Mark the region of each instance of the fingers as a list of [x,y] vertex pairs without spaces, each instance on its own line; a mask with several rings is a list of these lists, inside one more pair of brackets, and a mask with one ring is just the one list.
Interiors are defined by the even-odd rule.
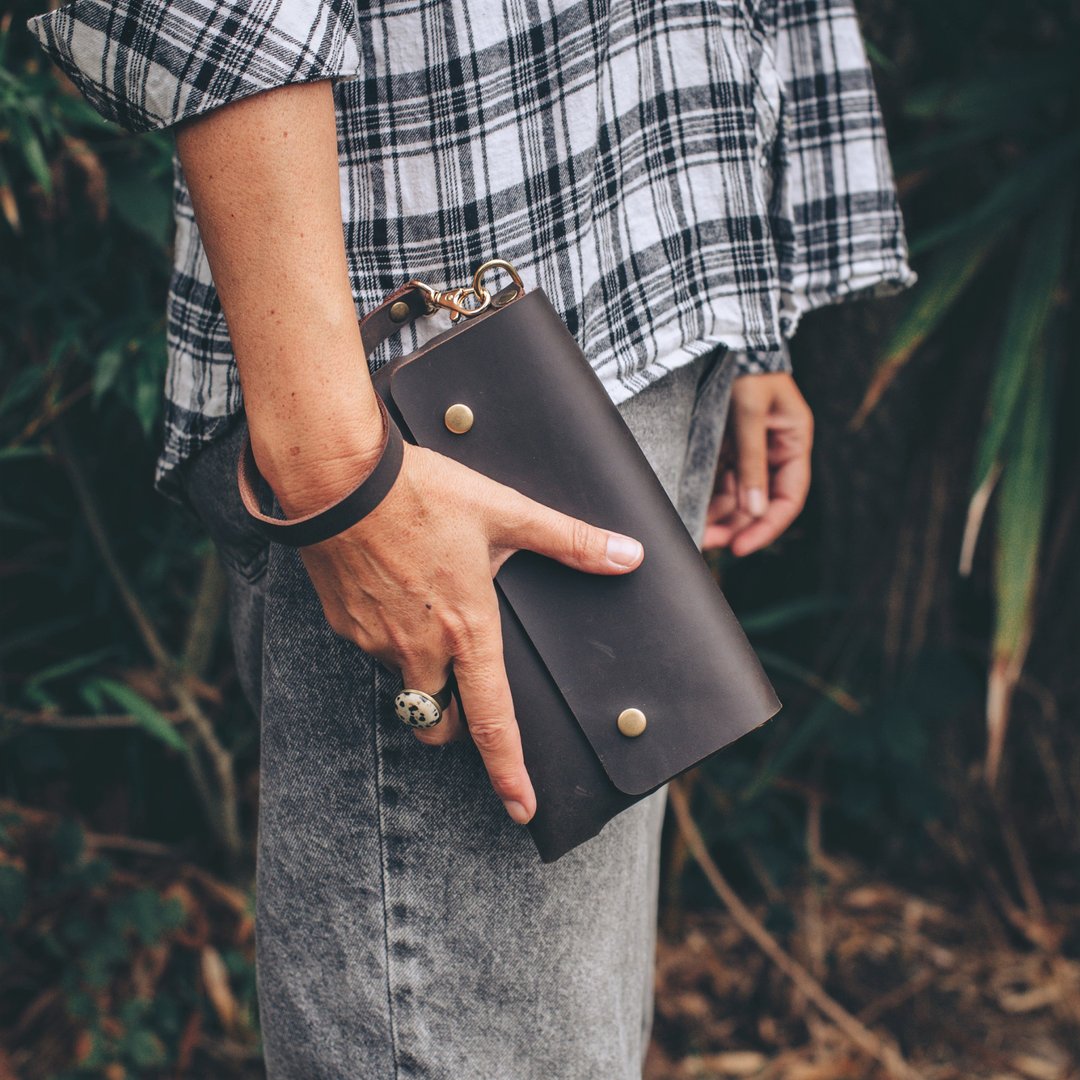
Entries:
[[[438,663],[410,661],[402,670],[403,687],[422,691],[433,695],[445,685],[450,675],[450,665],[448,661]],[[443,713],[442,720],[434,727],[412,729],[415,737],[426,745],[437,746],[462,738],[464,732],[455,701]]]
[[436,727],[425,729],[413,729],[413,735],[417,740],[429,746],[442,746],[450,743],[464,740],[466,736],[466,730],[460,714],[456,699],[453,699],[443,714],[443,718]]
[[492,542],[509,550],[527,549],[552,558],[576,569],[590,573],[611,575],[625,573],[636,568],[644,557],[642,545],[635,539],[594,526],[539,503],[508,488],[506,504],[500,508],[489,535]]
[[466,727],[455,693],[446,712],[444,721],[452,735],[446,741],[461,741],[465,739],[467,734]]
[[[760,518],[753,518],[737,507],[734,497],[725,490],[714,496],[708,508],[702,550],[729,547],[736,556],[744,556],[767,546],[781,536],[798,516],[805,505],[810,483],[811,465],[809,456],[798,455],[772,468],[770,476],[770,497],[766,511]],[[734,486],[734,479],[725,479],[724,489]]]
[[454,667],[461,704],[468,719],[468,730],[483,760],[493,787],[512,819],[519,824],[526,824],[536,812],[536,797],[524,763],[520,737],[504,665],[502,637],[496,606],[494,616],[485,629],[455,656]]
[[772,479],[772,496],[765,514],[740,528],[731,540],[731,551],[737,556],[747,555],[770,544],[784,532],[801,512],[805,503],[810,481],[810,461],[808,457],[799,456],[784,463],[774,471]]
[[716,491],[707,511],[703,549],[728,546],[739,557],[769,545],[785,531],[803,509],[809,488],[811,451],[813,440],[813,415],[789,373],[746,376],[735,381],[732,394],[730,423],[718,464]]
[[736,475],[730,469],[721,464],[717,477],[715,490],[706,512],[705,529],[702,542],[702,550],[706,551],[727,546],[738,525],[736,518],[738,514]]
[[753,518],[759,518],[765,513],[768,503],[768,411],[766,401],[757,393],[733,393],[732,404],[735,425],[734,434],[739,509]]
[[[464,738],[467,730],[461,715],[463,708],[469,719],[467,731],[482,756],[492,784],[511,818],[518,824],[526,824],[535,813],[536,799],[524,762],[511,694],[505,670],[497,604],[492,593],[494,615],[462,638],[453,664],[457,693],[439,724],[431,728],[413,730],[414,737],[427,745],[439,746]],[[410,661],[401,669],[405,687],[433,693],[444,685],[449,676],[450,664]]]

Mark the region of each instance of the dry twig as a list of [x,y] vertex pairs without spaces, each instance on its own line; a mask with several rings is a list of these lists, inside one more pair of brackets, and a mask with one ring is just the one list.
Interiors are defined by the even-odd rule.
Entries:
[[243,850],[237,810],[237,796],[232,757],[219,741],[212,723],[198,703],[182,671],[169,653],[135,593],[116,557],[92,490],[70,445],[63,421],[57,420],[54,430],[63,463],[97,550],[146,648],[191,728],[195,740],[209,759],[217,784],[216,794],[212,789],[194,753],[187,755],[186,761],[199,797],[218,836],[229,856],[235,859]]
[[742,901],[724,877],[710,855],[690,811],[687,799],[677,782],[669,786],[669,797],[680,830],[689,851],[740,928],[816,1008],[862,1051],[881,1063],[897,1080],[922,1080],[921,1075],[910,1066],[896,1048],[870,1030],[835,1000],[807,970],[789,955]]

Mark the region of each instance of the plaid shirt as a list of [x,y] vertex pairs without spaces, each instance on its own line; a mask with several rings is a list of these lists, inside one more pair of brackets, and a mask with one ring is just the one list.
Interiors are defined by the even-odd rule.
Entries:
[[[332,78],[337,112],[343,220],[353,295],[361,313],[414,275],[437,285],[463,283],[478,263],[495,255],[515,263],[528,285],[545,289],[617,404],[717,344],[739,351],[743,371],[790,370],[785,342],[806,310],[854,295],[894,291],[913,282],[879,109],[851,0],[608,0],[446,0],[435,2],[328,0],[75,0],[26,24],[96,109],[132,133],[160,129],[244,96],[284,84]],[[191,452],[226,428],[243,403],[235,361],[179,162],[174,158],[175,247],[169,298],[165,438],[156,479],[159,490],[174,496],[173,470]],[[442,328],[435,319],[404,334],[389,349],[411,349]]]

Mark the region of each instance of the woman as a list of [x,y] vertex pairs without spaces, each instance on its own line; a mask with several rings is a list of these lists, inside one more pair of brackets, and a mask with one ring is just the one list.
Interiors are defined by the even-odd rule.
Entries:
[[[408,446],[399,478],[374,512],[332,538],[298,551],[264,543],[241,509],[233,469],[245,433],[286,517],[304,515],[354,489],[378,457],[381,423],[368,371],[387,357],[365,358],[355,318],[410,277],[451,286],[489,257],[506,258],[560,310],[698,541],[746,555],[774,539],[800,511],[808,485],[812,418],[791,376],[785,344],[804,310],[856,294],[897,289],[912,281],[876,100],[850,0],[812,2],[483,4],[480,0],[354,6],[344,0],[270,0],[260,5],[160,0],[79,0],[28,24],[95,107],[130,131],[174,129],[176,245],[170,297],[166,432],[156,486],[196,508],[229,567],[233,638],[242,679],[260,718],[262,739],[257,928],[259,993],[270,1077],[622,1078],[639,1077],[651,1021],[652,957],[663,790],[618,817],[599,836],[550,866],[540,865],[523,825],[536,812],[503,665],[493,576],[514,551],[527,547],[594,574],[631,574],[643,557],[638,541],[566,517],[430,451]],[[403,686],[435,694],[453,671],[469,729],[453,704],[435,727],[413,732],[394,718],[393,699]],[[410,350],[442,326],[423,325],[394,347]]]

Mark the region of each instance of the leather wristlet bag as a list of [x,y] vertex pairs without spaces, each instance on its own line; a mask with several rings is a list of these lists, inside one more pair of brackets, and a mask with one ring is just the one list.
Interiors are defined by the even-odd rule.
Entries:
[[[553,861],[598,833],[615,815],[774,716],[781,703],[700,552],[603,385],[542,290],[526,291],[511,265],[495,259],[478,268],[471,286],[441,292],[414,280],[392,294],[360,323],[366,354],[416,318],[449,308],[453,325],[416,351],[384,364],[371,377],[388,415],[405,439],[450,457],[557,510],[643,542],[645,558],[636,570],[620,576],[589,575],[524,549],[511,556],[496,574],[506,666],[526,762],[537,796],[537,812],[528,826],[542,861]],[[258,479],[248,446],[238,464],[249,512],[254,509],[250,484]],[[276,534],[291,524],[258,515],[256,519],[271,538],[296,543],[316,541]],[[492,294],[483,282],[495,269],[509,272],[514,284]]]

